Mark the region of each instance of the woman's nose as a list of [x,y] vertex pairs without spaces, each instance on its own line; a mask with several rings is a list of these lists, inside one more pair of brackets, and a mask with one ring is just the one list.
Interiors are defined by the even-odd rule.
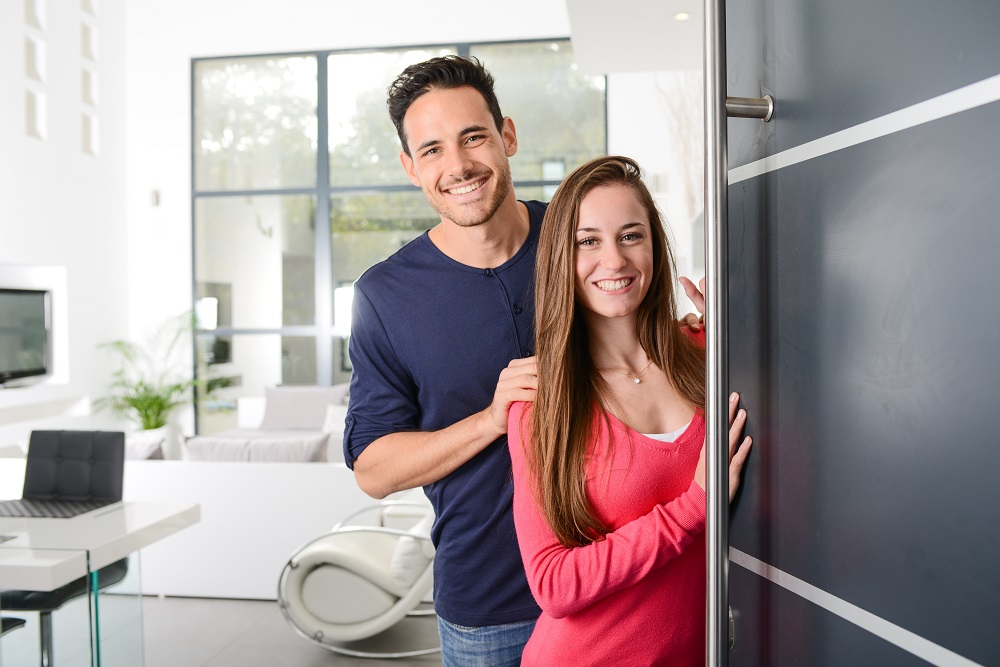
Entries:
[[601,263],[604,268],[614,270],[620,269],[625,266],[626,260],[623,254],[617,246],[611,245],[605,247],[602,251]]

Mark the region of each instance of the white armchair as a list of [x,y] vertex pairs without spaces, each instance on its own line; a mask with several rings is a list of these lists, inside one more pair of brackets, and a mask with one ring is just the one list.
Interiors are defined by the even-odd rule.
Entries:
[[[343,644],[369,638],[388,629],[407,616],[433,615],[433,609],[417,609],[431,591],[434,551],[429,535],[434,513],[428,503],[396,500],[383,502],[350,515],[334,527],[331,532],[310,542],[296,551],[282,571],[278,585],[278,604],[287,621],[297,633],[310,642],[335,652],[360,657],[398,658],[429,654],[439,651],[440,647],[381,653],[359,650]],[[407,507],[417,518],[416,524],[406,530],[378,525],[347,525],[362,514],[377,514],[381,525],[386,514],[398,511]]]

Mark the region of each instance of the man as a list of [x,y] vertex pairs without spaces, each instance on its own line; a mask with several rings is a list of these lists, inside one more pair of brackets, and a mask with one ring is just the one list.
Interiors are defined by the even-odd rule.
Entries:
[[514,122],[501,115],[490,74],[474,59],[446,56],[408,67],[389,88],[388,107],[403,148],[399,157],[412,184],[419,186],[441,219],[439,224],[366,272],[356,283],[350,353],[354,370],[344,443],[345,457],[362,489],[378,499],[399,490],[423,486],[435,509],[435,608],[439,618],[444,665],[516,665],[540,611],[529,590],[517,546],[512,517],[511,465],[506,442],[507,414],[511,402],[533,399],[537,384],[533,352],[533,276],[538,233],[546,205],[516,200],[508,161],[518,150]]

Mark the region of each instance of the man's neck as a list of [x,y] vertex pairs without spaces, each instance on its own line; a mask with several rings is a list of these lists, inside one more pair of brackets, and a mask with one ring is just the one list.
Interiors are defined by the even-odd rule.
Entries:
[[471,227],[460,226],[449,220],[444,219],[429,231],[429,238],[439,250],[452,259],[462,264],[477,268],[494,268],[503,264],[516,254],[527,238],[530,227],[529,213],[525,205],[517,201],[512,192],[489,220],[479,225]]

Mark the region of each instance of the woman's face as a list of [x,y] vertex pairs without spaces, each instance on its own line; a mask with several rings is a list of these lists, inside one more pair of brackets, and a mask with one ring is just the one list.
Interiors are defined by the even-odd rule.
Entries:
[[576,277],[576,298],[581,307],[594,314],[609,318],[634,316],[648,291],[653,271],[653,252],[650,223],[646,211],[630,188],[622,185],[615,184],[594,188],[581,201],[576,233],[575,265]]

